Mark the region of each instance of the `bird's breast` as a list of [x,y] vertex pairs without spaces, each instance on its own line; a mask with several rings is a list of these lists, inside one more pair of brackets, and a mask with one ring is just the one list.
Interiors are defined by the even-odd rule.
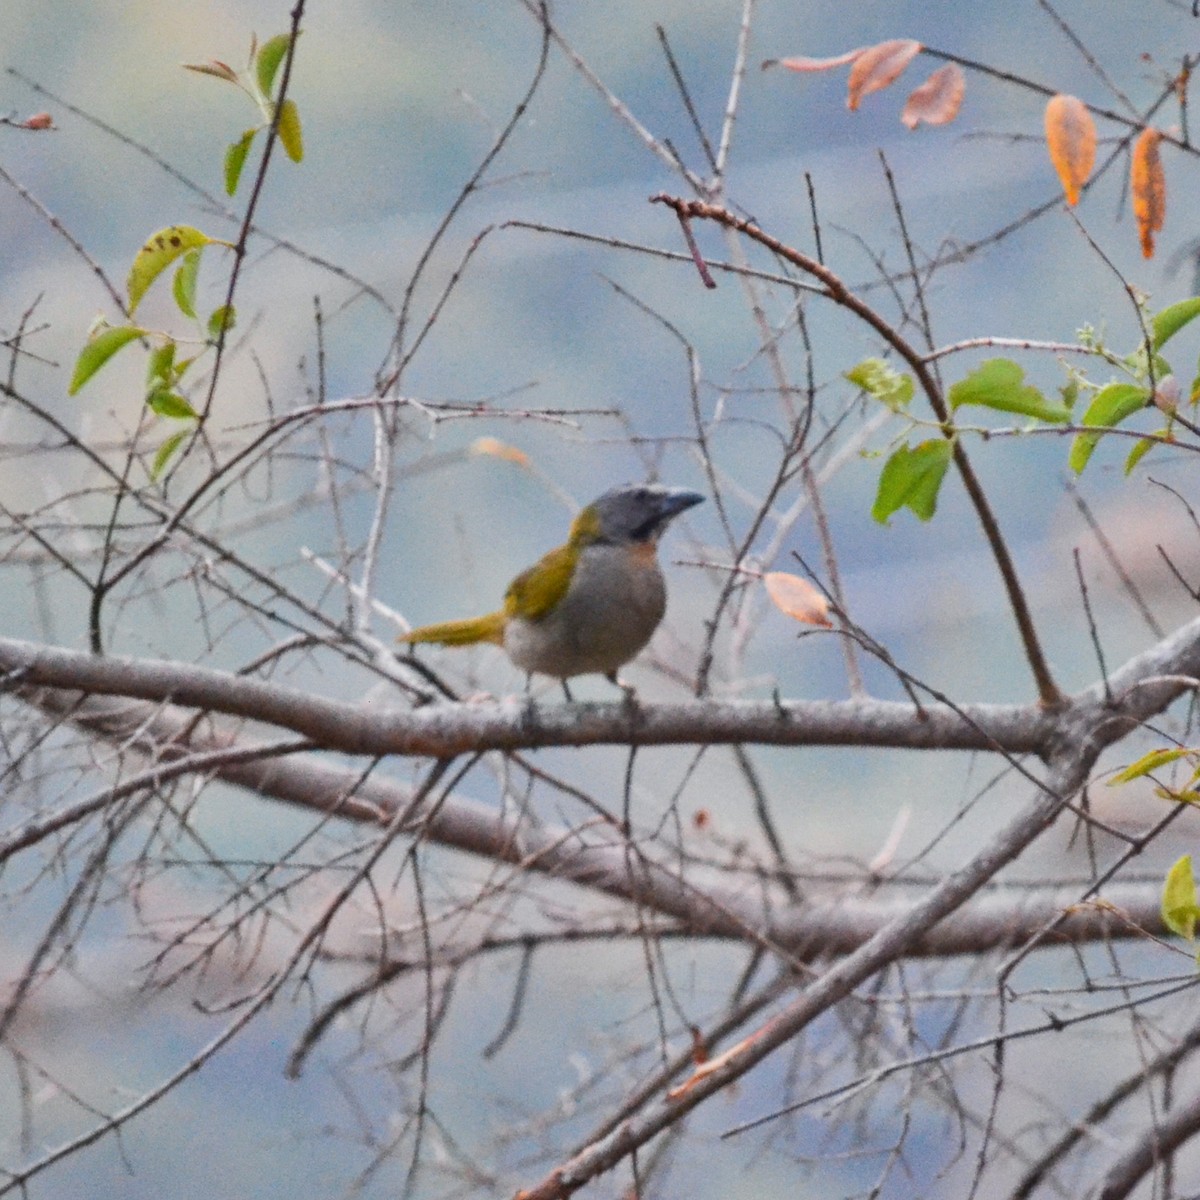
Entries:
[[569,586],[562,600],[547,614],[534,622],[514,615],[507,621],[503,644],[512,661],[523,670],[564,678],[587,673],[612,674],[644,648],[663,616],[666,604],[665,585],[652,544],[632,546],[595,545],[582,548]]

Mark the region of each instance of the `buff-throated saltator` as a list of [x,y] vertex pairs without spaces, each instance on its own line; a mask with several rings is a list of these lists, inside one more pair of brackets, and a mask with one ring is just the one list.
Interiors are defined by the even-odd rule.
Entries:
[[705,499],[698,492],[645,483],[611,489],[583,509],[573,521],[567,541],[516,577],[508,587],[502,608],[485,616],[418,627],[398,640],[409,643],[433,643],[452,646],[489,642],[502,646],[514,664],[529,674],[544,674],[563,681],[581,674],[601,673],[617,684],[617,671],[645,646],[663,617],[666,601],[665,583],[656,555],[658,539],[673,518]]

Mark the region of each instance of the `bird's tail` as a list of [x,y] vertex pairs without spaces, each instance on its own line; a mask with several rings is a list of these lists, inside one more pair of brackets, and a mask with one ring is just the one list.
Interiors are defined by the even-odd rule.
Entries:
[[505,618],[502,610],[479,617],[435,624],[417,628],[398,638],[401,643],[432,643],[450,646],[466,645],[487,642],[502,644]]

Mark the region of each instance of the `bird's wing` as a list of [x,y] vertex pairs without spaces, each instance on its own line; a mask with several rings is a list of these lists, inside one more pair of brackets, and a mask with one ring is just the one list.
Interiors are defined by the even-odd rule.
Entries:
[[569,545],[563,545],[549,552],[537,563],[516,577],[509,586],[505,594],[504,611],[508,617],[518,616],[535,622],[548,615],[562,600],[569,588],[578,556],[578,550]]

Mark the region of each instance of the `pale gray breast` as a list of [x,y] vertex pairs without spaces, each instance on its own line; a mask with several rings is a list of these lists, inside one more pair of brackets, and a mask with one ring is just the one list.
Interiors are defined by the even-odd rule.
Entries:
[[568,592],[553,612],[537,623],[511,618],[505,630],[505,649],[515,664],[524,670],[561,678],[590,673],[611,674],[637,654],[649,640],[664,614],[666,600],[663,576],[648,547],[631,555],[629,548],[599,545],[583,550]]

